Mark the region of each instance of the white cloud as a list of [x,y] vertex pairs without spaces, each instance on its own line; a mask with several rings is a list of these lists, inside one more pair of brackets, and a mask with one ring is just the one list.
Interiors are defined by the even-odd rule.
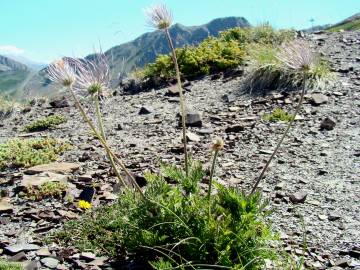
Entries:
[[19,55],[24,53],[24,50],[12,45],[0,45],[0,54],[6,54]]

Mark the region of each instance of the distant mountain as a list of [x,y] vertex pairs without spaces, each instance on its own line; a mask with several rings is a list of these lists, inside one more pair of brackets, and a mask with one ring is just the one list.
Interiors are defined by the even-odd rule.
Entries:
[[41,63],[33,61],[27,58],[20,55],[6,54],[3,55],[8,58],[9,58],[18,62],[24,64],[31,69],[37,71],[39,71],[48,65],[45,63]]
[[[105,52],[111,66],[113,74],[113,78],[117,79],[121,73],[131,71],[138,67],[142,67],[147,64],[153,62],[158,54],[166,54],[170,52],[166,38],[162,31],[153,31],[155,32],[146,33],[132,41],[112,48]],[[178,48],[187,45],[197,45],[206,38],[210,36],[218,36],[219,32],[230,28],[239,27],[250,27],[249,21],[242,17],[227,17],[215,19],[206,24],[199,26],[192,26],[188,27],[180,24],[173,25],[169,30],[171,36],[174,41],[174,46]],[[91,55],[86,58],[91,58]]]
[[[137,67],[142,67],[148,63],[153,62],[158,54],[163,54],[170,53],[165,36],[162,31],[155,31],[144,34],[132,41],[114,47],[105,52],[110,64],[112,75],[112,81],[116,84],[120,74],[131,72]],[[239,27],[250,27],[249,21],[242,17],[227,17],[213,20],[206,24],[199,26],[192,26],[188,27],[180,24],[173,25],[169,30],[175,47],[182,47],[186,45],[197,45],[206,38],[210,36],[218,36],[219,32],[230,28]],[[45,78],[46,68],[40,71],[26,84],[25,91],[28,95],[41,95],[53,93],[55,89],[49,80]],[[89,55],[85,59],[92,59],[95,55]]]
[[24,86],[24,83],[31,73],[31,69],[30,69],[25,65],[9,58],[4,56],[0,56],[0,95],[13,95],[15,91]]
[[357,13],[353,15],[338,23],[331,26],[326,29],[327,31],[336,32],[342,30],[347,31],[351,31],[360,30],[360,13]]

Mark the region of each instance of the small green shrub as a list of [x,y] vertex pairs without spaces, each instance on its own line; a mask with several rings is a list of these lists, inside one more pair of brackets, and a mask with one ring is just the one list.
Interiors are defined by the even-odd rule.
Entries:
[[0,96],[0,119],[5,117],[11,114],[13,110],[14,106],[14,103]]
[[285,122],[290,122],[293,118],[293,116],[292,115],[287,113],[287,112],[280,108],[276,108],[271,114],[268,114],[263,116],[264,120],[272,122],[282,121]]
[[60,198],[62,194],[66,191],[68,187],[67,184],[60,182],[47,182],[45,183],[44,183],[38,187],[37,188],[32,186],[27,188],[26,191],[26,197],[27,197],[33,200],[39,200],[50,197],[55,198]]
[[220,40],[231,41],[236,41],[240,46],[244,46],[248,44],[260,44],[275,45],[279,45],[284,42],[294,39],[296,33],[292,30],[276,30],[268,24],[263,24],[258,26],[249,28],[234,28],[227,30],[223,31],[220,35]]
[[[207,75],[226,70],[233,69],[244,63],[244,60],[248,52],[248,45],[257,44],[271,46],[279,45],[283,42],[294,38],[294,32],[285,30],[275,30],[268,23],[260,26],[252,28],[235,28],[228,30],[222,32],[218,38],[211,37],[206,39],[197,46],[191,46],[175,49],[180,71],[183,77],[188,79],[192,79],[198,76]],[[156,59],[154,63],[148,64],[144,69],[135,71],[133,76],[144,80],[149,79],[162,79],[162,81],[166,81],[175,77],[175,70],[171,55],[159,55]]]
[[51,138],[43,138],[41,139],[14,139],[10,140],[6,143],[0,144],[0,168],[2,169],[8,167],[28,167],[48,163],[54,161],[58,158],[58,155],[62,153],[68,149],[69,145]]
[[25,269],[23,267],[20,263],[8,262],[1,260],[0,261],[0,270],[21,270]]
[[[261,269],[264,263],[264,259],[276,259],[276,253],[274,248],[269,248],[269,241],[275,238],[265,220],[269,213],[265,210],[266,202],[262,201],[259,193],[249,196],[234,188],[229,188],[216,184],[218,192],[209,199],[203,193],[198,182],[203,180],[205,173],[199,163],[193,163],[190,168],[188,178],[182,170],[176,167],[163,167],[163,176],[151,174],[145,175],[148,182],[144,199],[129,191],[125,191],[114,205],[100,207],[90,214],[83,216],[81,220],[67,223],[62,231],[58,232],[54,237],[64,244],[74,245],[82,250],[89,250],[110,255],[114,258],[121,260],[128,256],[146,259],[155,269],[164,269],[163,267],[179,267],[179,269],[201,269],[201,265],[219,265],[228,267],[232,269]],[[177,184],[171,186],[165,179]]]
[[[234,68],[240,65],[243,62],[245,51],[238,46],[237,42],[232,40],[228,41],[223,41],[219,39],[210,37],[203,41],[199,46],[193,47],[178,48],[176,51],[180,71],[183,77],[188,78],[193,78],[201,75],[205,75]],[[144,69],[143,73],[145,78],[158,77],[168,80],[175,76],[175,70],[171,55],[159,55],[154,63],[147,65]]]
[[35,121],[25,126],[24,130],[28,132],[41,131],[54,127],[55,127],[63,123],[67,122],[67,120],[64,116],[58,115],[52,115]]

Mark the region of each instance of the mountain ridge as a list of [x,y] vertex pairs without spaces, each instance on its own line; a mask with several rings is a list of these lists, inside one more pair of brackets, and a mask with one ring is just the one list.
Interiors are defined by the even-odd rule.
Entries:
[[[116,85],[121,76],[134,70],[135,68],[142,67],[146,64],[153,62],[158,54],[166,54],[170,52],[167,43],[166,38],[162,32],[158,30],[156,31],[144,33],[134,40],[114,46],[105,52],[107,58],[111,69],[112,85]],[[174,46],[178,48],[187,45],[197,45],[206,38],[210,36],[217,36],[219,32],[230,28],[239,27],[251,27],[250,23],[243,17],[225,17],[215,19],[205,24],[197,26],[186,26],[178,23],[173,25],[169,30],[174,42]],[[45,78],[46,68],[39,71],[27,84],[25,88],[28,95],[33,95],[54,93],[56,89],[51,82]],[[84,58],[89,60],[93,58],[95,54],[90,54]]]

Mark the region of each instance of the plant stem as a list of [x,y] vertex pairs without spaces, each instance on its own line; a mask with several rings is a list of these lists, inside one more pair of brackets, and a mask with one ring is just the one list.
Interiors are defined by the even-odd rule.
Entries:
[[304,96],[306,91],[306,80],[307,78],[305,70],[303,73],[303,85],[300,99],[295,111],[295,112],[285,131],[282,136],[267,162],[251,191],[250,195],[252,195],[256,190],[258,186],[270,164],[272,160],[277,153],[283,141],[287,135],[295,119],[295,118],[299,112],[302,105]]
[[210,174],[209,184],[208,195],[208,200],[210,200],[212,188],[212,181],[215,170],[216,161],[218,156],[219,150],[215,150],[215,151],[212,164]]
[[[93,100],[95,104],[95,110],[98,122],[100,133],[105,143],[108,145],[108,143],[105,136],[104,124],[103,123],[102,116],[99,103],[99,97],[98,95],[94,95],[93,98]],[[117,167],[111,154],[105,149],[106,151],[107,156],[114,171],[116,176],[119,180],[120,182],[124,183],[124,181]]]
[[182,128],[183,142],[185,161],[185,168],[186,176],[188,176],[188,155],[187,148],[186,127],[186,118],[185,101],[182,87],[181,82],[180,72],[176,55],[176,52],[168,29],[167,27],[164,31],[170,47],[172,53],[172,57],[174,64],[176,72],[177,83],[179,92],[180,100],[181,119],[182,123]]
[[[74,100],[76,105],[80,112],[84,120],[89,126],[99,140],[100,142],[107,152],[109,152],[112,157],[113,157],[114,161],[118,163],[132,182],[135,187],[140,194],[144,197],[145,197],[141,189],[138,185],[136,181],[129,171],[127,169],[123,163],[112,151],[99,133],[96,129],[90,118],[87,115],[84,109],[75,94],[72,88],[73,87],[68,88]],[[123,185],[127,188],[128,188],[124,180],[123,179],[121,180],[119,179]]]

